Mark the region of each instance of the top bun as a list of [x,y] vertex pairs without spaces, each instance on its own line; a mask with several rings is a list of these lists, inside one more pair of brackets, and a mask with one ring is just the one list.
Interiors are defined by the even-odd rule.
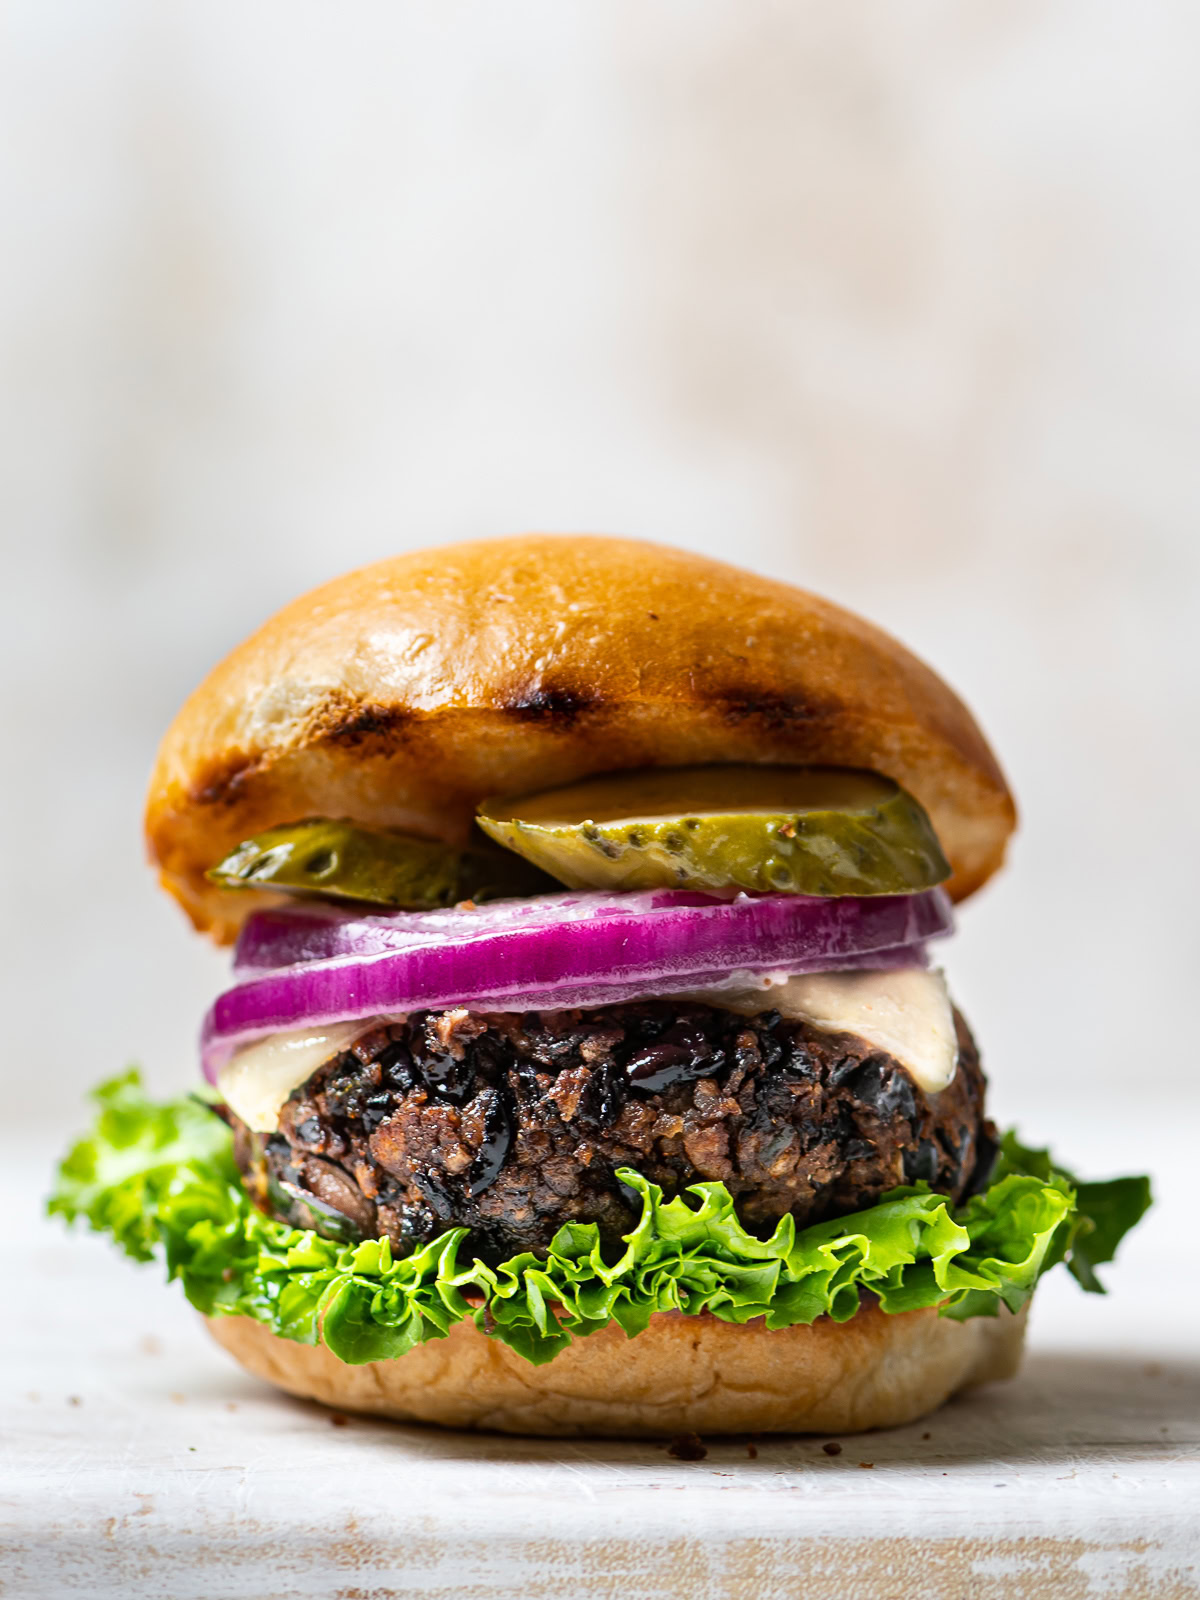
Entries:
[[533,535],[417,551],[352,572],[292,602],[232,653],[188,699],[163,740],[152,777],[145,820],[151,858],[197,927],[226,943],[263,895],[211,885],[204,873],[239,842],[267,828],[321,816],[461,843],[468,837],[477,804],[486,797],[550,787],[613,769],[710,763],[825,763],[872,769],[894,778],[925,805],[954,871],[948,890],[961,900],[1000,866],[1016,812],[1002,772],[971,714],[940,678],[893,639],[847,611],[801,590],[674,548],[610,538]]

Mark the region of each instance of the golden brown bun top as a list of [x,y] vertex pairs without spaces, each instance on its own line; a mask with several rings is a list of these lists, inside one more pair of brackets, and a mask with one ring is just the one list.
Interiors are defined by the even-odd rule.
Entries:
[[674,548],[608,538],[535,535],[421,550],[351,572],[292,602],[224,660],[186,702],[161,745],[148,796],[146,826],[151,857],[197,927],[227,941],[261,896],[215,888],[203,874],[240,841],[267,828],[322,815],[452,841],[466,840],[478,802],[488,796],[544,788],[613,769],[720,762],[828,763],[873,769],[893,777],[925,804],[954,871],[949,891],[961,900],[1000,866],[1016,812],[1003,776],[971,713],[940,679],[892,638],[849,612],[804,591]]

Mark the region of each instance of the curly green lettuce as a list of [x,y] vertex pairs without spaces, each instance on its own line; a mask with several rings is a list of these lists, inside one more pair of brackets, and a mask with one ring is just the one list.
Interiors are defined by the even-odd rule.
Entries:
[[244,1190],[226,1126],[195,1098],[154,1104],[134,1070],[96,1089],[97,1121],[62,1161],[48,1211],[106,1234],[135,1261],[161,1258],[192,1304],[207,1315],[249,1315],[282,1337],[327,1347],[346,1363],[395,1357],[466,1318],[537,1365],[549,1361],[568,1343],[615,1321],[631,1337],[644,1329],[654,1312],[708,1313],[735,1324],[762,1317],[771,1329],[853,1317],[866,1290],[888,1314],[937,1305],[944,1315],[963,1318],[1020,1309],[1045,1271],[1063,1261],[1086,1291],[1103,1292],[1095,1273],[1151,1203],[1145,1176],[1082,1184],[1041,1151],[1006,1136],[987,1189],[957,1208],[924,1185],[894,1189],[869,1209],[797,1231],[790,1215],[765,1240],[744,1230],[723,1183],[698,1183],[673,1200],[632,1169],[618,1174],[640,1199],[641,1214],[618,1253],[602,1244],[595,1224],[566,1223],[557,1231],[546,1254],[522,1253],[493,1268],[464,1253],[466,1230],[453,1228],[408,1256],[396,1258],[387,1239],[345,1245],[267,1218],[254,1207]]

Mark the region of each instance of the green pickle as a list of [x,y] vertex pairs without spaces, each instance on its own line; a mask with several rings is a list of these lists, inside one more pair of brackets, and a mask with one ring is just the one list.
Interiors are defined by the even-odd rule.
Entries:
[[923,807],[894,781],[876,773],[838,767],[726,765],[614,773],[539,793],[484,802],[477,822],[490,837],[573,888],[629,890],[668,887],[833,896],[908,893],[931,888],[948,878],[951,870]]
[[468,899],[481,900],[543,893],[558,887],[525,859],[481,842],[480,847],[463,849],[406,835],[369,830],[345,822],[319,819],[267,831],[243,842],[206,875],[221,887],[255,889],[413,909],[436,909]]

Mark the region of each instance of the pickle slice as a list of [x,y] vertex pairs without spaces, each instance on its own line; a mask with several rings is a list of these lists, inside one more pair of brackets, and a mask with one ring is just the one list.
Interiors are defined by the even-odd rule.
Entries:
[[205,875],[224,888],[251,888],[413,909],[432,909],[453,905],[465,899],[481,900],[543,893],[558,887],[527,860],[482,842],[479,848],[462,849],[414,837],[371,830],[340,821],[319,819],[269,830],[245,841]]
[[906,893],[932,888],[951,874],[925,809],[893,780],[871,772],[835,767],[730,765],[634,771],[607,775],[544,792],[485,802],[478,814],[479,825],[491,837],[571,887],[629,890],[663,887],[837,896]]

